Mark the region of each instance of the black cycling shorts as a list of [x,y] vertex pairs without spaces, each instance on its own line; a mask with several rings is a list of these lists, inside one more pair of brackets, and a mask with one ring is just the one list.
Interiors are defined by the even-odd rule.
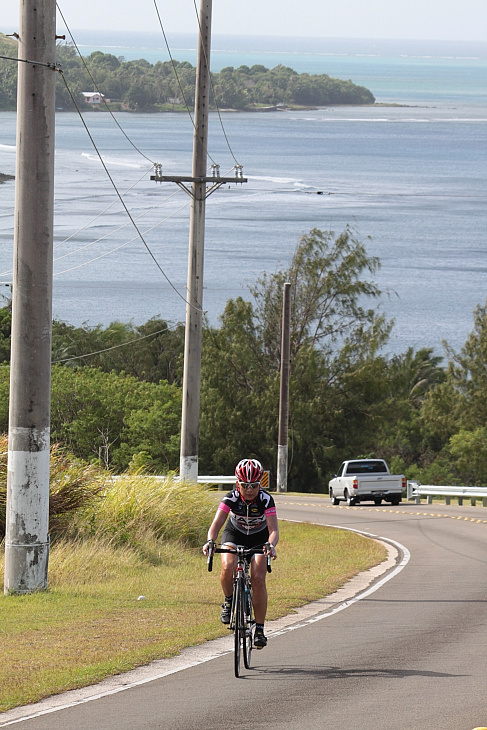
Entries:
[[230,522],[228,521],[222,534],[221,540],[221,544],[231,543],[235,545],[242,545],[247,548],[260,547],[268,541],[269,537],[269,531],[267,527],[254,533],[247,534],[241,532],[232,526]]

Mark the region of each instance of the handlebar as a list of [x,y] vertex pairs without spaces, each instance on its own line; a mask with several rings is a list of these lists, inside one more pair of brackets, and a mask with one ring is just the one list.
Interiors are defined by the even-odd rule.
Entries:
[[[259,554],[261,555],[265,554],[264,550],[264,546],[252,548],[245,548],[241,545],[236,548],[222,548],[214,547],[212,551],[208,555],[207,559],[208,571],[212,573],[213,563],[213,557],[215,553],[223,553],[240,554],[246,557],[252,557]],[[267,555],[267,572],[272,573],[271,560],[271,556],[269,552]]]

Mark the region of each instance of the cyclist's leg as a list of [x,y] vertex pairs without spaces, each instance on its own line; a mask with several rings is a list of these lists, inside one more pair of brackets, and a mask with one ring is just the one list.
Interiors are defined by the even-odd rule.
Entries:
[[[222,567],[220,577],[220,581],[223,592],[226,597],[232,596],[233,586],[234,566],[236,562],[236,556],[232,554],[226,554],[224,552],[221,556]],[[221,547],[236,547],[233,544],[226,543]]]
[[[222,553],[221,556],[221,563],[222,567],[220,577],[220,582],[225,598],[231,597],[233,592],[233,587],[234,567],[236,563],[236,554]],[[238,536],[232,526],[227,522],[223,531],[221,539],[223,548],[234,548],[242,542],[237,540]]]
[[267,610],[267,590],[266,586],[267,566],[267,558],[263,555],[254,555],[252,559],[251,568],[251,578],[253,602],[254,614],[255,620],[257,624],[264,624]]
[[[222,606],[221,619],[222,623],[226,624],[230,624],[231,620],[231,611],[233,588],[233,581],[236,559],[236,555],[227,553],[221,553],[221,569],[220,580],[221,586],[224,596],[224,602]],[[227,523],[222,534],[222,547],[227,548],[235,548],[237,544],[231,525]]]

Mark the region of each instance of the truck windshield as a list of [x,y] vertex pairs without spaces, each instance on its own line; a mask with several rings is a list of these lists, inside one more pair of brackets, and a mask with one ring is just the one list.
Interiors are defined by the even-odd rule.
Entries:
[[381,473],[385,473],[386,469],[384,463],[381,461],[361,461],[359,462],[355,462],[348,464],[347,469],[347,475],[363,475]]

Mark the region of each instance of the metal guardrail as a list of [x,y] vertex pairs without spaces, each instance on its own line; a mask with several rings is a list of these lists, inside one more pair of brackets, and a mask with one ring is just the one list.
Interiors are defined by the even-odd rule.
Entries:
[[[222,485],[235,485],[236,481],[235,475],[218,475],[214,476],[206,475],[198,475],[197,481],[201,484],[206,484],[218,486]],[[262,479],[262,487],[267,490],[269,487],[269,472],[265,470]],[[146,475],[142,475],[142,477],[157,480],[165,480],[167,476]],[[113,476],[112,479],[120,479],[120,476]]]
[[220,484],[227,484],[234,485],[236,481],[235,476],[202,476],[198,475],[198,483],[219,485]]
[[[198,476],[198,483],[214,485],[235,484],[235,476],[206,476]],[[155,475],[138,475],[142,478],[149,478],[158,481],[165,480],[167,476],[163,475]],[[118,475],[111,478],[115,479],[119,479],[122,477]],[[180,477],[175,477],[178,479]]]
[[463,499],[466,498],[470,499],[471,505],[475,506],[477,499],[481,499],[484,507],[487,507],[487,487],[454,486],[432,485],[423,485],[416,481],[407,481],[407,500],[413,500],[420,505],[422,497],[427,497],[427,504],[432,504],[434,496],[444,496],[447,505],[451,504],[451,498],[457,498],[459,507],[463,505]]
[[[235,474],[230,476],[198,476],[198,483],[222,486],[225,485],[230,485],[234,486],[236,482]],[[270,472],[266,470],[263,473],[261,483],[262,487],[266,490],[270,490]]]

